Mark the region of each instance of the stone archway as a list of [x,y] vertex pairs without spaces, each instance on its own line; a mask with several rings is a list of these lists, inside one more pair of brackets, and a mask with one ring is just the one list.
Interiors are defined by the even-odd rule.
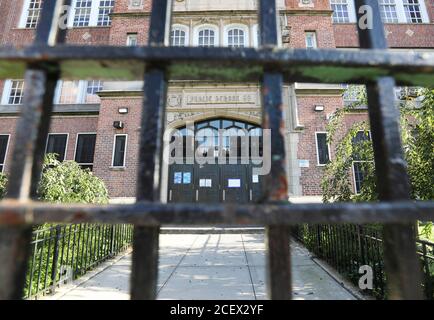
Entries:
[[[263,134],[260,125],[260,118],[250,114],[243,114],[232,112],[212,112],[194,115],[174,121],[168,125],[168,131],[175,129],[189,130],[193,127],[194,150],[198,147],[203,149],[205,140],[199,140],[200,132],[204,130],[215,130],[216,144],[220,143],[222,145],[212,145],[212,158],[222,156],[232,160],[223,165],[217,160],[211,164],[201,164],[195,161],[190,163],[165,164],[163,169],[165,181],[162,181],[166,191],[161,197],[168,202],[252,202],[258,200],[261,194],[260,183],[262,177],[252,175],[253,163],[243,163],[236,159],[241,159],[241,144],[248,148],[247,155],[251,152],[251,144],[254,139],[250,135],[259,137]],[[168,137],[166,135],[164,158],[169,159]],[[237,139],[235,156],[230,145],[233,138]],[[229,136],[219,136],[218,130],[224,130]],[[211,150],[211,146],[205,145],[206,153]]]

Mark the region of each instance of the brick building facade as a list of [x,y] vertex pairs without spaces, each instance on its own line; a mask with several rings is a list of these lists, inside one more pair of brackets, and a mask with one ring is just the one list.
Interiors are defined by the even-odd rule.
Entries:
[[[85,79],[78,81],[59,81],[54,104],[54,115],[46,150],[57,150],[65,160],[75,160],[91,170],[105,181],[112,199],[122,201],[132,200],[135,192],[143,82],[111,82],[94,79]],[[324,145],[323,134],[330,114],[345,105],[345,84],[323,85],[302,83],[287,84],[284,89],[284,109],[290,199],[319,200],[321,193],[320,183],[323,170]],[[259,47],[257,0],[176,0],[171,31],[166,43],[176,46],[234,46]],[[223,119],[260,126],[260,87],[255,83],[223,83],[184,81],[171,81],[169,88],[167,106],[167,127],[180,128],[192,121],[196,123],[216,119]],[[358,50],[354,0],[279,0],[281,46],[291,48],[335,48]],[[73,0],[73,6],[66,12],[67,42],[77,44],[125,46],[147,44],[151,0]],[[379,0],[389,45],[392,50],[409,50],[432,51],[434,47],[434,0]],[[31,43],[39,14],[40,0],[0,1],[0,45],[21,47]],[[0,80],[0,164],[3,171],[8,172],[14,145],[14,131],[21,105],[23,83],[21,79]],[[172,178],[169,167],[163,167],[163,200],[170,200],[170,182]],[[366,109],[347,116],[349,125],[353,121],[366,118]],[[332,158],[333,150],[327,150]]]

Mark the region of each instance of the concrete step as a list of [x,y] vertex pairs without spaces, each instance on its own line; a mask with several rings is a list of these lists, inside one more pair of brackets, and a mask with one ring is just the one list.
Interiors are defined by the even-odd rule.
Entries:
[[235,227],[224,226],[204,227],[197,227],[191,226],[193,227],[177,226],[169,226],[167,227],[162,227],[160,233],[163,234],[260,234],[264,233],[264,227],[257,226]]

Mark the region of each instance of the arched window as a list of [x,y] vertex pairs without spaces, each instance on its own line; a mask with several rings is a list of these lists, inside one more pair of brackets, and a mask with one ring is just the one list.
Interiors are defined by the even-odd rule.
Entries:
[[228,32],[228,46],[231,47],[244,47],[246,39],[245,38],[245,32],[241,29],[236,28],[234,29],[230,29]]
[[216,38],[215,31],[211,29],[202,29],[204,30],[200,30],[198,36],[198,45],[204,47],[213,47],[215,46]]
[[187,46],[188,40],[188,33],[186,32],[186,28],[185,28],[178,26],[179,27],[174,27],[171,32],[170,41],[170,45],[173,46],[179,46],[177,47]]
[[[235,158],[239,158],[245,156],[255,158],[262,156],[262,129],[258,126],[254,124],[228,119],[213,119],[199,122],[194,125],[194,132],[186,130],[186,127],[175,130],[172,134],[172,144],[175,140],[175,135],[179,138],[183,136],[183,140],[178,139],[179,144],[183,141],[183,155],[186,156],[187,135],[194,141],[195,152],[195,156],[199,155],[207,157],[216,157],[221,156]],[[174,150],[171,157],[175,156]],[[179,158],[181,153],[177,153]]]

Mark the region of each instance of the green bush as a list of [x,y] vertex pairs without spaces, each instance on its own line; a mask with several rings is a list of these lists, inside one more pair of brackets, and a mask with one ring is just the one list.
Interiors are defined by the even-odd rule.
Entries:
[[104,204],[108,203],[108,192],[102,180],[94,175],[91,171],[82,169],[79,164],[74,161],[68,161],[60,162],[52,155],[48,155],[44,164],[43,172],[37,193],[42,200],[55,203],[83,203]]

